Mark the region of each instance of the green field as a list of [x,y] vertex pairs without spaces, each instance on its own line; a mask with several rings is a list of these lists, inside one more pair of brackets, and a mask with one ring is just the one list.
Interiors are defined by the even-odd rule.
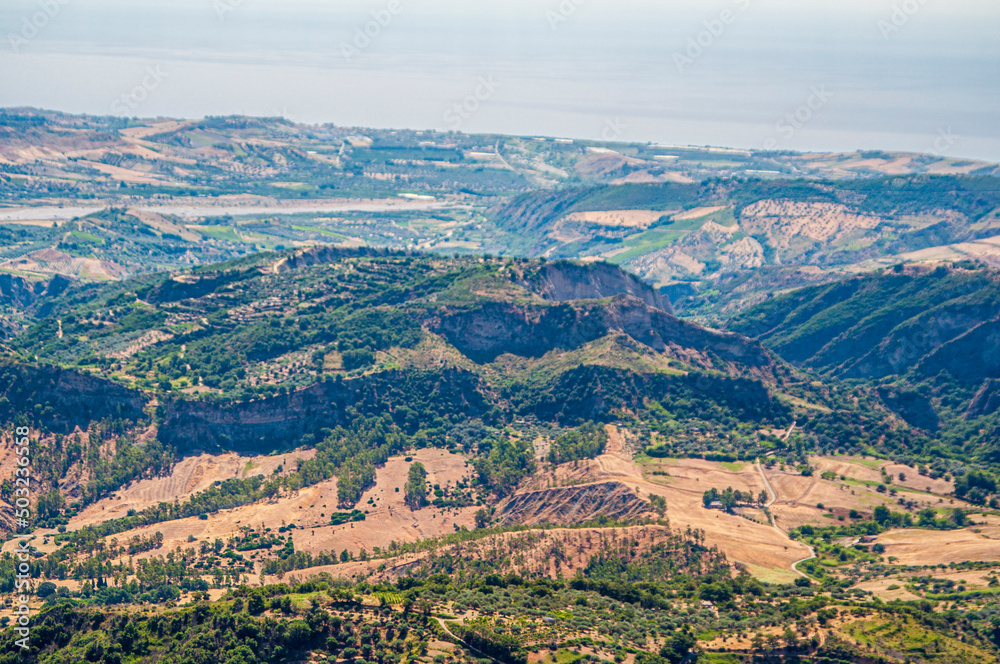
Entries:
[[650,230],[627,238],[623,243],[629,249],[608,259],[610,263],[618,265],[665,247],[671,244],[686,234],[682,231]]
[[211,238],[226,241],[243,243],[244,239],[240,237],[232,227],[228,226],[211,225],[197,226],[192,225],[188,227],[189,229]]

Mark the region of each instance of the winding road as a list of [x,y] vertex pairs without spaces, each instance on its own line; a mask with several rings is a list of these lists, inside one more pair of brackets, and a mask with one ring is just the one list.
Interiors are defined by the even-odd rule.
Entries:
[[[770,507],[777,501],[778,495],[776,491],[766,475],[758,457],[756,460],[756,466],[767,491],[771,497],[765,506],[766,512],[773,528],[787,538],[788,534],[779,527],[770,511]],[[797,565],[817,557],[813,546],[805,545],[810,551],[810,556],[806,558],[796,561],[791,565],[792,570],[801,576],[808,579],[810,577],[797,569]]]
[[446,634],[454,639],[464,647],[477,653],[489,659],[496,664],[504,664],[496,659],[472,646],[456,635],[448,628],[444,619],[437,616],[433,616]]

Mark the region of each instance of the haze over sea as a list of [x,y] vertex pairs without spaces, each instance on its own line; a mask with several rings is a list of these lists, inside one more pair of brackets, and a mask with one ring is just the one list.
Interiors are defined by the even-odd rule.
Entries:
[[378,127],[432,129],[752,148],[847,151],[858,149],[904,150],[1000,161],[1000,4],[994,0],[562,0],[459,1],[455,0],[5,0],[0,6],[0,106],[33,106],[64,111],[135,116],[282,115],[299,122]]

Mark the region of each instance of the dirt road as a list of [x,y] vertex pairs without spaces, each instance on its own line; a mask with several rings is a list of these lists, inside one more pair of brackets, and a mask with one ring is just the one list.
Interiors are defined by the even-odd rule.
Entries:
[[[771,498],[765,506],[766,512],[773,528],[786,537],[788,536],[777,524],[769,509],[778,499],[778,495],[763,469],[759,459],[756,460],[756,466]],[[810,577],[797,569],[797,565],[812,559],[816,558],[815,549],[806,544],[810,552],[810,556],[806,558],[793,562],[791,566],[792,570],[805,578]]]

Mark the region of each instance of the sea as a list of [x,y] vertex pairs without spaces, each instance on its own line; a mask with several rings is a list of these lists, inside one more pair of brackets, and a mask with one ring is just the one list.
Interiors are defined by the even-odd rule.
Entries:
[[995,0],[310,0],[4,0],[0,5],[0,107],[30,107],[102,115],[197,118],[214,115],[282,116],[297,122],[360,127],[437,130],[668,144],[807,151],[903,150],[1000,163],[1000,3]]

